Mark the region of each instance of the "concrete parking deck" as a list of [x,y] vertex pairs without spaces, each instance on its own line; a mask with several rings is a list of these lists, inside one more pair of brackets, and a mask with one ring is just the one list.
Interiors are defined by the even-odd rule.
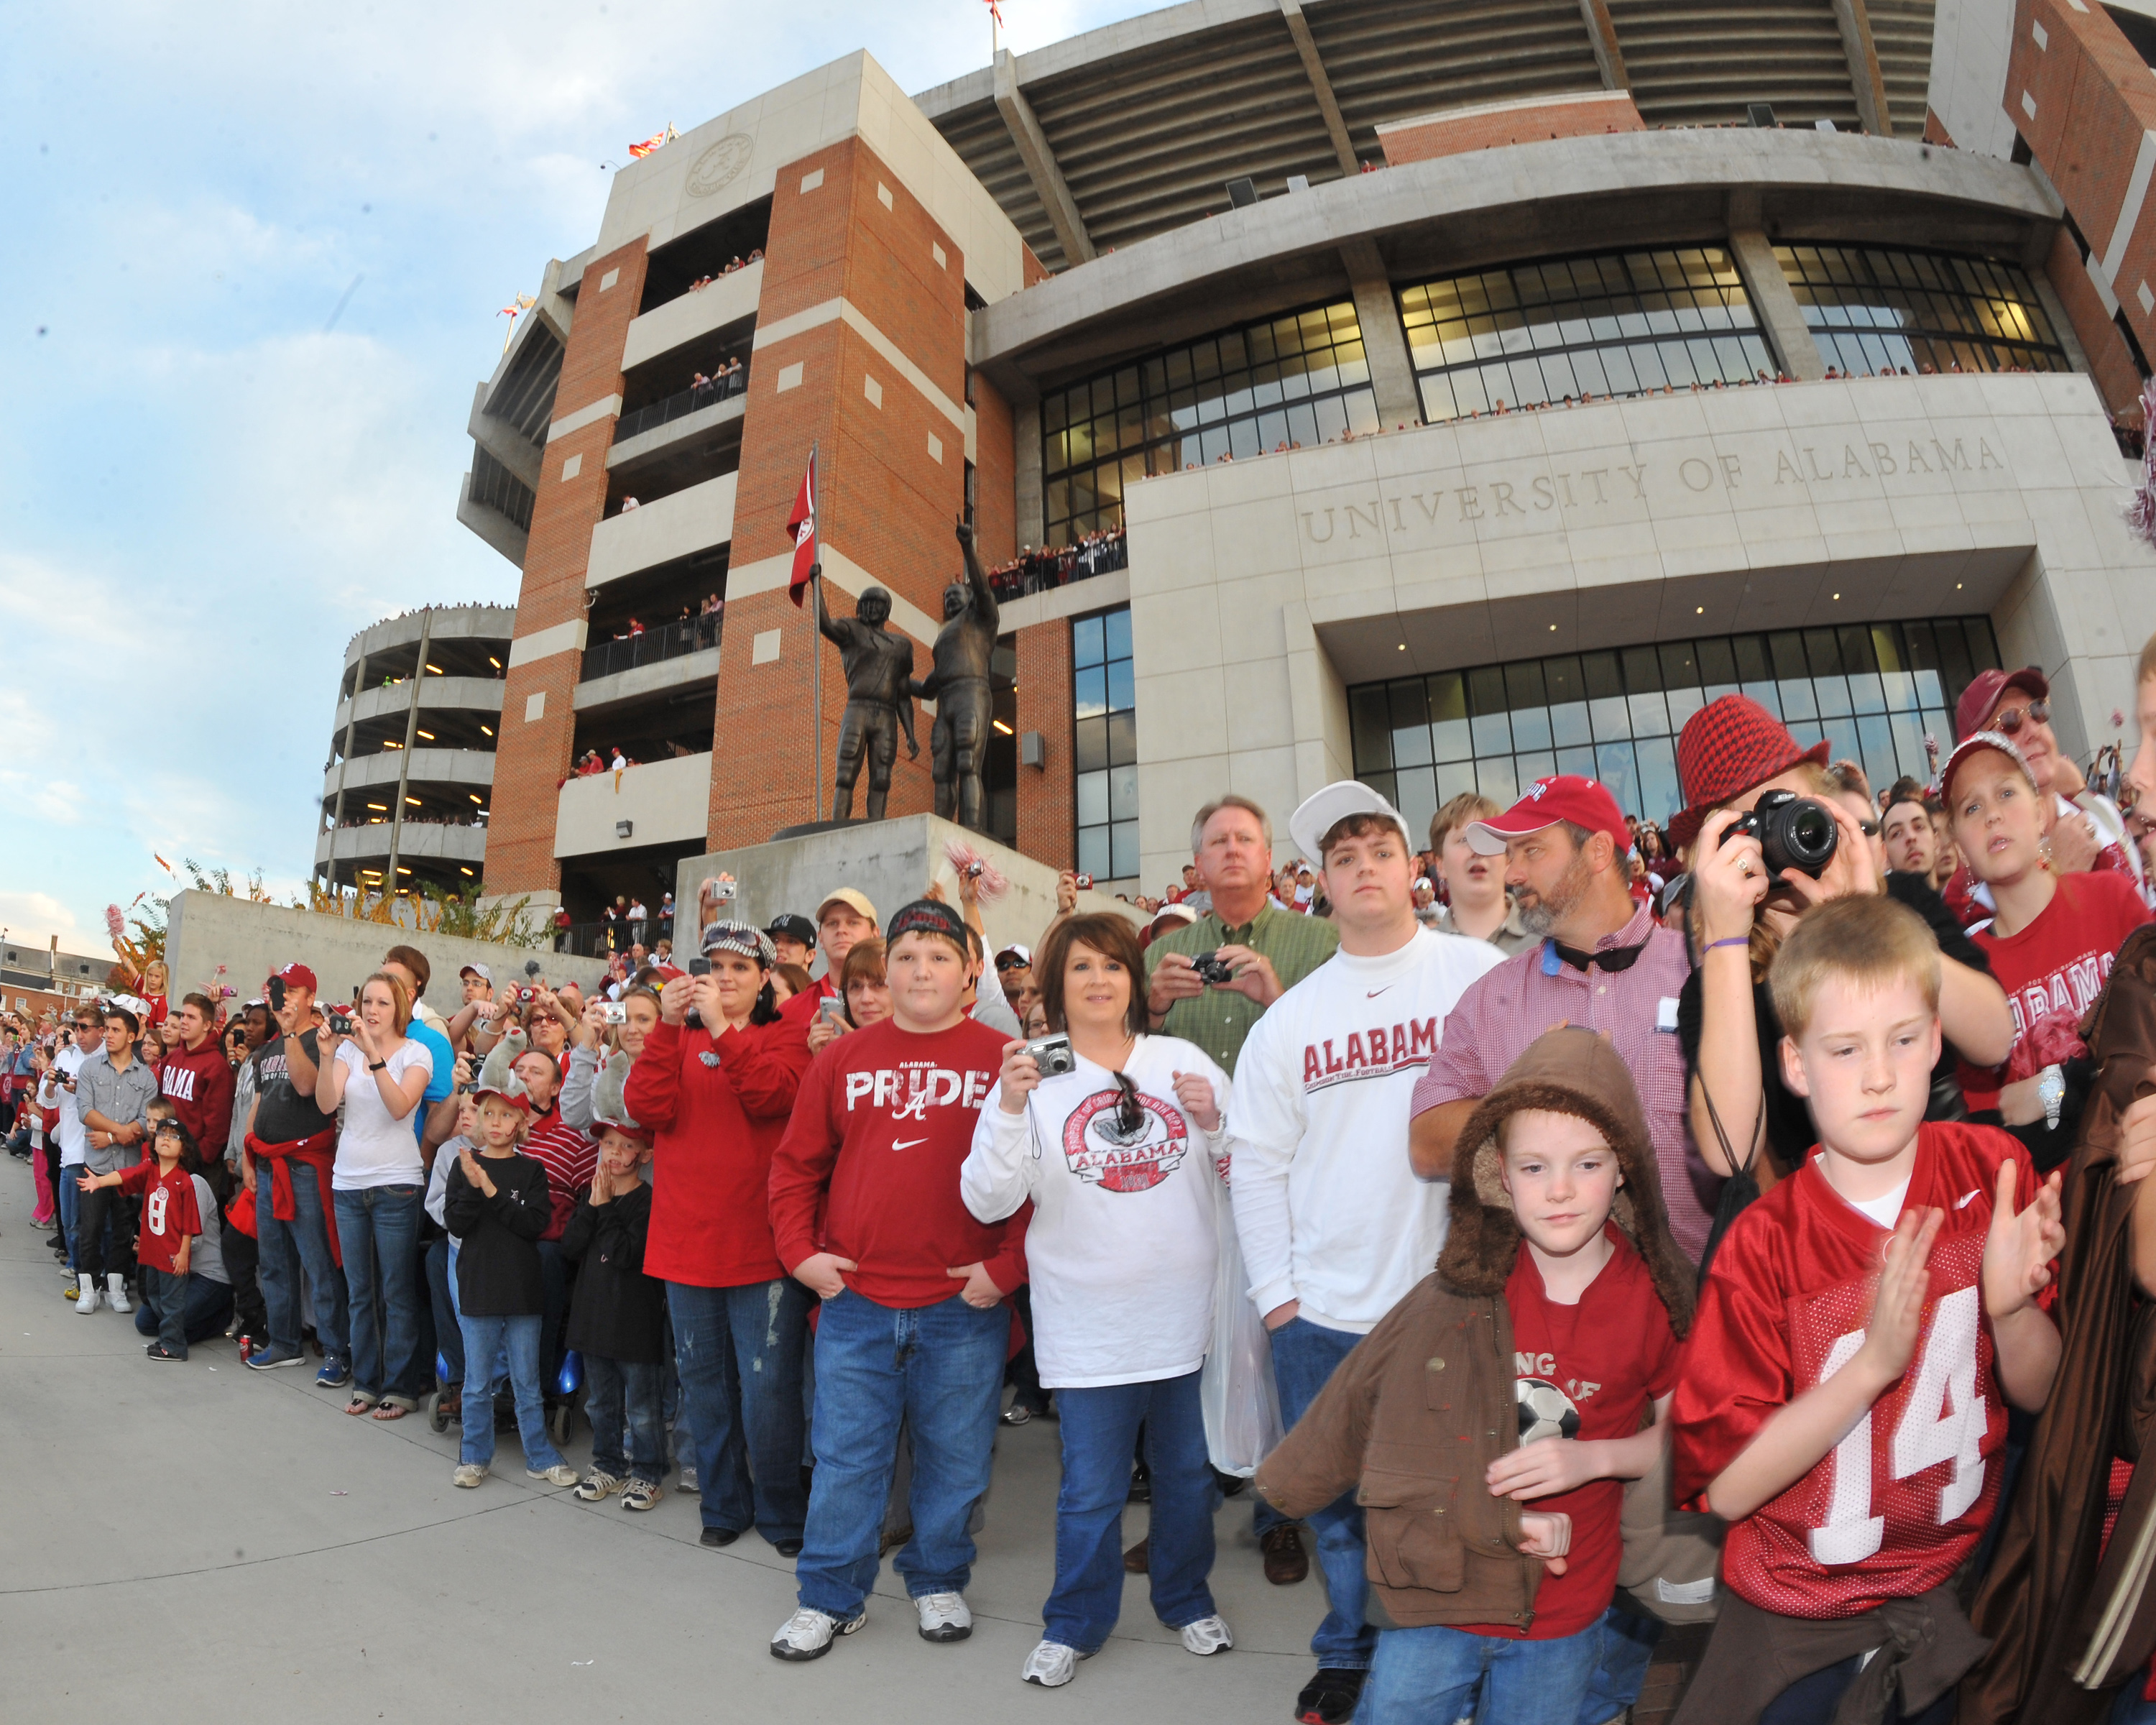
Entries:
[[[773,1661],[765,1644],[794,1603],[790,1567],[752,1532],[724,1552],[701,1548],[696,1500],[675,1491],[644,1517],[526,1484],[513,1434],[496,1454],[501,1475],[472,1492],[450,1486],[457,1430],[434,1436],[422,1417],[386,1425],[344,1416],[341,1397],[298,1372],[249,1375],[228,1341],[200,1346],[184,1366],[150,1365],[130,1318],[64,1304],[44,1235],[31,1227],[28,1164],[0,1162],[0,1716],[23,1721],[101,1717],[121,1709],[233,1724],[461,1717],[539,1722],[673,1717],[943,1722],[968,1717],[1255,1722],[1283,1720],[1313,1666],[1306,1648],[1325,1600],[1319,1575],[1286,1589],[1264,1582],[1245,1499],[1223,1506],[1214,1590],[1238,1647],[1208,1661],[1188,1656],[1151,1615],[1142,1578],[1130,1579],[1118,1635],[1067,1689],[1047,1692],[1019,1682],[1051,1577],[1058,1428],[1048,1421],[1003,1432],[970,1600],[978,1625],[968,1642],[939,1647],[918,1640],[903,1589],[886,1565],[865,1629],[808,1667]],[[1143,1509],[1126,1517],[1128,1538],[1144,1531]],[[570,1459],[588,1459],[581,1426]]]

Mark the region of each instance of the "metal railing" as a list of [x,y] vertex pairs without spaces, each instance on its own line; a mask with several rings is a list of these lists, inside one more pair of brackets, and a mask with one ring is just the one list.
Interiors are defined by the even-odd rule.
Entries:
[[614,922],[591,922],[555,927],[553,951],[580,957],[604,957],[615,951],[627,953],[638,934],[649,951],[660,937],[671,938],[671,919],[661,919],[654,916],[639,926],[621,921]]
[[747,392],[749,372],[747,366],[721,380],[687,389],[622,416],[617,424],[613,441],[617,446],[631,437]]
[[587,681],[629,670],[639,665],[654,664],[717,646],[722,632],[721,617],[711,615],[669,622],[620,639],[593,644],[584,649],[581,680]]

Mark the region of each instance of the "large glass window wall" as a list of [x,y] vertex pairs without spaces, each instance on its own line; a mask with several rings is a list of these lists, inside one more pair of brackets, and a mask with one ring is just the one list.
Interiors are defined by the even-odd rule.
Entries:
[[1786,631],[1659,644],[1513,662],[1361,685],[1348,691],[1356,776],[1394,800],[1418,834],[1445,800],[1472,789],[1507,805],[1537,778],[1560,773],[1593,776],[1608,783],[1626,812],[1661,823],[1684,805],[1676,770],[1676,739],[1685,721],[1708,701],[1733,691],[1748,695],[1782,719],[1806,747],[1824,734],[1836,757],[1857,759],[1877,788],[1904,773],[1926,779],[1934,771],[1928,737],[1942,758],[1955,740],[1951,706],[1975,672],[2000,664],[1989,622],[1981,616]]
[[2066,371],[2072,369],[2025,271],[2012,264],[1913,251],[1820,245],[1778,246],[1776,254],[1828,366],[1857,375],[1892,371]]
[[1098,880],[1134,878],[1138,874],[1137,779],[1131,615],[1127,605],[1072,622],[1077,870]]
[[1672,386],[1750,381],[1776,367],[1731,257],[1719,246],[1571,258],[1496,269],[1424,283],[1401,290],[1399,303],[1427,423],[1594,396],[1629,396]]
[[1315,447],[1352,429],[1358,434],[1378,429],[1377,409],[1354,305],[1345,300],[1226,331],[1046,395],[1041,402],[1045,538],[1050,546],[1075,543],[1085,533],[1121,526],[1124,488],[1146,476],[1215,462],[1224,454],[1244,459],[1286,444]]

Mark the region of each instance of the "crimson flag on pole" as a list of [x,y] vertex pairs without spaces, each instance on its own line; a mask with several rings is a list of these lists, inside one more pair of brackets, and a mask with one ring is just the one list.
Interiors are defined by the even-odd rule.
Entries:
[[803,593],[818,562],[814,490],[814,455],[804,473],[788,524],[794,545],[788,597],[798,608],[803,603]]

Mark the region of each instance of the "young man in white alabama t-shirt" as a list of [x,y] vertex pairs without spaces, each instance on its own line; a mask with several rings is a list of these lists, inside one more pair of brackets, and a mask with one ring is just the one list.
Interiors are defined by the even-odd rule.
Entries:
[[[1283,1420],[1292,1425],[1358,1341],[1434,1267],[1445,1234],[1448,1188],[1416,1179],[1407,1156],[1412,1091],[1460,994],[1503,957],[1487,942],[1422,928],[1413,908],[1414,846],[1402,816],[1370,788],[1350,780],[1325,787],[1297,809],[1289,825],[1300,853],[1319,858],[1341,939],[1338,952],[1274,1003],[1250,1034],[1238,1065],[1229,1118],[1232,1200],[1252,1296],[1270,1332]],[[1339,1725],[1352,1715],[1373,1655],[1375,1631],[1365,1624],[1363,1516],[1348,1496],[1309,1518],[1332,1604],[1311,1644],[1320,1668],[1296,1703],[1298,1719]]]

